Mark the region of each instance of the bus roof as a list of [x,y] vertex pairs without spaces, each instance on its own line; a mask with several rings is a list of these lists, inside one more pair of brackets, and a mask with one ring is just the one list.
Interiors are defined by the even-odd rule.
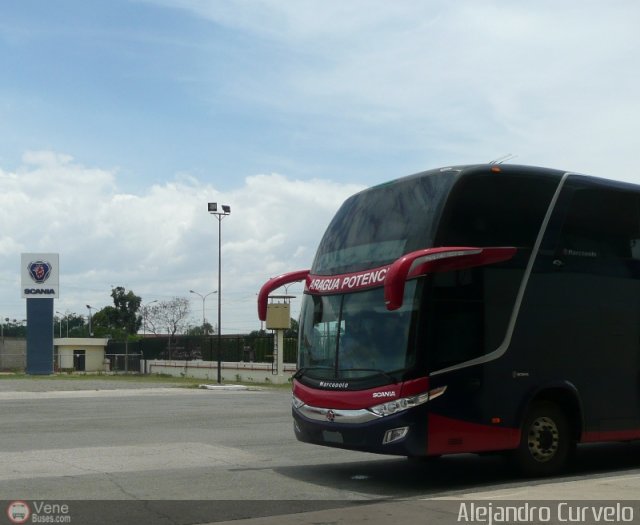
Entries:
[[441,167],[424,171],[391,180],[366,189],[359,193],[377,189],[394,183],[441,173],[449,172],[456,173],[458,178],[478,174],[495,173],[497,177],[501,174],[546,177],[558,180],[567,173],[571,175],[572,179],[577,180],[589,185],[613,188],[628,191],[640,192],[640,185],[608,178],[590,175],[571,171],[537,166],[513,164],[470,164]]
[[[467,219],[472,211],[478,209],[492,210],[491,202],[500,203],[512,219],[520,217],[523,231],[529,232],[532,223],[528,218],[540,216],[540,209],[546,209],[555,188],[568,173],[567,183],[578,182],[582,186],[612,188],[640,193],[640,186],[556,169],[512,164],[476,164],[438,168],[395,179],[364,190],[348,198],[337,212],[327,229],[320,243],[311,270],[314,275],[328,275],[366,269],[388,264],[402,255],[415,250],[432,247],[461,237],[456,232],[470,230]],[[501,221],[499,211],[476,219],[491,219],[494,226]],[[443,218],[455,219],[448,229],[442,227]],[[519,223],[514,223],[512,230],[517,229]],[[471,234],[464,239],[474,239]],[[452,209],[451,202],[458,203]],[[482,209],[481,202],[486,204]]]

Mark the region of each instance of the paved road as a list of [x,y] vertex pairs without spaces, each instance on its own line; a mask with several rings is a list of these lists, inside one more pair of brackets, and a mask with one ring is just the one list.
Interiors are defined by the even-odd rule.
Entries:
[[[168,517],[167,523],[204,523],[234,519],[235,525],[270,523],[387,523],[400,516],[410,520],[430,514],[450,523],[455,510],[450,502],[441,503],[433,498],[452,498],[457,502],[470,498],[491,499],[635,499],[640,497],[640,443],[590,447],[580,452],[577,467],[564,477],[532,482],[518,478],[501,458],[466,455],[444,458],[432,464],[412,463],[402,458],[391,458],[300,444],[292,436],[288,391],[281,390],[239,391],[183,389],[161,384],[109,383],[111,390],[103,389],[103,385],[82,382],[86,390],[74,390],[81,382],[26,381],[8,389],[9,380],[0,381],[0,499],[76,501],[76,512],[95,512],[100,506],[113,508],[114,500],[130,517],[141,511],[157,513],[152,521],[137,517],[135,523],[159,523],[157,515]],[[634,518],[640,523],[640,509]],[[120,516],[112,522],[124,522]]]
[[57,392],[80,391],[113,390],[135,389],[140,390],[146,390],[160,388],[175,388],[180,385],[174,381],[157,381],[139,380],[132,376],[128,378],[102,378],[89,376],[80,378],[65,378],[65,376],[50,377],[48,376],[24,378],[9,377],[13,374],[6,374],[0,373],[0,392]]

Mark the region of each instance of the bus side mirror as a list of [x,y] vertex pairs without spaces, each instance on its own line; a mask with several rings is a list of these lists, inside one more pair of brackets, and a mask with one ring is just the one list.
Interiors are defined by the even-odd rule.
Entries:
[[261,321],[265,321],[267,316],[267,309],[269,294],[274,290],[286,284],[299,281],[306,280],[310,270],[301,270],[287,273],[271,279],[262,286],[258,295],[258,316]]
[[391,264],[386,275],[384,286],[384,293],[385,303],[388,310],[396,310],[402,306],[406,280],[430,273],[450,271],[474,267],[504,261],[512,258],[518,250],[514,247],[442,247],[424,249],[412,252],[401,257]]

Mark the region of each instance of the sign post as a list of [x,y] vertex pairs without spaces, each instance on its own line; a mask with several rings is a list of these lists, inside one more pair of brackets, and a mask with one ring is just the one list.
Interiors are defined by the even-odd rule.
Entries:
[[[267,305],[266,326],[267,329],[271,329],[275,331],[274,351],[274,366],[272,369],[273,373],[276,377],[276,383],[282,383],[286,382],[284,375],[284,337],[285,331],[291,327],[290,308],[290,300],[293,296],[286,296],[272,296],[268,297],[273,301]],[[272,302],[278,300],[282,302]]]
[[54,370],[53,356],[54,352],[53,341],[54,326],[53,325],[54,299],[58,297],[59,289],[59,255],[50,253],[24,253],[21,257],[21,295],[27,302],[27,374],[38,375],[52,374]]

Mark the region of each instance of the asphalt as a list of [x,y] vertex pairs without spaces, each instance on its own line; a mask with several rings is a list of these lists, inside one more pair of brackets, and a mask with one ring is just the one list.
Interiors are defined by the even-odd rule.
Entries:
[[125,379],[93,378],[72,378],[66,379],[60,376],[49,377],[51,376],[20,378],[0,375],[0,392],[42,392],[65,391],[80,391],[146,389],[186,387],[190,385],[167,381],[152,381],[141,379],[137,381],[134,377]]
[[[632,523],[640,524],[640,472],[637,459],[638,447],[618,445],[632,455],[624,468],[572,475],[552,479],[530,480],[530,482],[481,487],[465,491],[460,491],[443,498],[425,496],[373,502],[363,505],[358,502],[341,502],[338,508],[301,512],[283,513],[281,509],[276,515],[234,520],[227,523],[235,525],[275,525],[360,524],[364,525],[385,524],[396,521],[407,523],[429,523],[446,525],[460,523],[461,509],[470,501],[496,507],[503,503],[523,502],[527,504],[540,506],[542,502],[551,509],[551,520],[542,520],[548,523],[561,523],[567,521],[562,513],[570,506],[581,506],[580,501],[588,500],[590,507],[599,509],[622,505],[626,508],[632,508]],[[186,385],[170,381],[151,381],[132,378],[126,380],[102,378],[24,378],[0,377],[0,399],[15,395],[24,397],[41,396],[89,395],[92,391],[101,395],[123,395],[132,390],[161,394],[162,390],[179,389],[186,393],[188,389],[179,387]],[[594,523],[598,520],[579,520],[583,523]],[[568,506],[559,507],[559,502],[569,502]],[[539,523],[535,520],[524,520],[523,523]],[[210,523],[224,523],[222,519]]]

